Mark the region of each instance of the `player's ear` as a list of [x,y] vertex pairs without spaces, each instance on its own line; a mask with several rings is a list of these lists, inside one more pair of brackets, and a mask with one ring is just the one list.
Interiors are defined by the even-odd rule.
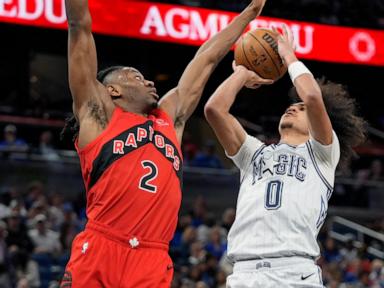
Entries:
[[109,94],[112,98],[118,98],[122,96],[121,89],[122,88],[118,85],[112,84],[108,84],[106,87]]

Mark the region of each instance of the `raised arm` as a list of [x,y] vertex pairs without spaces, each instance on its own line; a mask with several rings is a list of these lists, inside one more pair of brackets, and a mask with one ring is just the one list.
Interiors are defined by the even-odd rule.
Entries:
[[69,84],[74,103],[73,104],[74,112],[78,120],[81,122],[82,118],[87,114],[85,105],[91,98],[96,97],[105,90],[101,83],[98,82],[96,78],[97,74],[97,59],[95,43],[91,31],[92,22],[87,0],[65,0],[68,22],[68,28],[69,32],[68,39],[68,56]]
[[238,93],[244,86],[251,88],[256,88],[261,84],[270,84],[274,81],[263,79],[253,72],[248,70],[242,66],[234,66],[234,71],[230,77],[220,85],[208,101],[205,106],[204,112],[207,120],[214,131],[225,151],[231,156],[236,154],[246,139],[246,132],[236,118],[228,112],[233,104]]
[[[318,84],[311,73],[307,69],[307,73],[302,74],[294,79],[294,85],[300,98],[304,103],[306,107],[310,133],[313,138],[324,145],[328,145],[332,143],[332,125],[324,104],[322,96],[322,93]],[[303,65],[299,63],[294,51],[294,40],[291,31],[284,25],[283,35],[279,36],[278,46],[279,53],[282,58],[291,71],[295,67],[290,65]]]
[[237,40],[250,22],[258,16],[261,12],[266,0],[253,0],[249,6],[239,15],[224,29],[202,45],[196,54],[193,60],[188,65],[180,79],[177,87],[168,92],[160,101],[160,108],[164,109],[174,120],[176,131],[180,141],[184,128],[185,122],[191,115],[195,109],[201,97],[205,85],[216,66],[227,53]]

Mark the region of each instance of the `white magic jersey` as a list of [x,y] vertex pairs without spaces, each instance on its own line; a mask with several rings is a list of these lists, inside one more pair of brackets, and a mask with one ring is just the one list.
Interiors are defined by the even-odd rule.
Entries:
[[326,217],[328,202],[333,190],[335,170],[339,160],[340,154],[339,142],[334,132],[332,145],[325,146],[313,139],[303,144],[296,146],[292,146],[282,143],[268,146],[248,134],[237,155],[230,157],[241,171],[240,188],[238,197],[236,219],[228,235],[228,256],[234,261],[250,259],[297,256],[310,257],[314,258],[319,256],[319,248],[317,244],[317,235]]

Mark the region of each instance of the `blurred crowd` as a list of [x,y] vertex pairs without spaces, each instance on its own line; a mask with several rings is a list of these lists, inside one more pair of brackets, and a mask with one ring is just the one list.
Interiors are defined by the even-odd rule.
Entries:
[[[39,139],[29,139],[29,141],[18,135],[18,129],[16,125],[12,124],[9,124],[3,127],[3,137],[0,141],[0,158],[7,159],[24,159],[26,155],[33,153],[33,154],[40,155],[42,160],[53,161],[60,161],[60,157],[56,143],[58,139],[54,140],[54,134],[49,130],[43,130],[39,132],[40,134]],[[184,158],[184,163],[186,166],[219,169],[223,169],[224,167],[222,161],[216,152],[216,142],[212,140],[208,140],[201,145],[197,145],[192,139],[191,134],[187,133],[184,137],[184,142],[182,147]],[[71,143],[71,149],[73,149],[73,144]]]
[[[46,191],[46,187],[41,182],[35,181],[18,190],[13,188],[1,187],[0,214],[0,287],[8,288],[57,287],[69,257],[70,248],[75,235],[82,230],[86,222],[83,201],[69,200],[60,195]],[[235,219],[235,209],[231,207],[225,208],[221,215],[212,213],[209,204],[203,196],[197,196],[189,211],[185,211],[180,215],[177,230],[170,246],[170,254],[174,262],[175,270],[172,288],[224,288],[227,276],[232,273],[232,264],[226,259],[227,235],[229,230]],[[367,245],[362,245],[357,248],[353,243],[352,239],[344,243],[335,241],[330,235],[326,224],[318,237],[322,253],[318,263],[322,267],[324,284],[328,287],[337,288],[361,288],[365,287],[384,288],[384,260],[376,258],[367,252]],[[378,232],[384,232],[384,221],[382,220]]]
[[[344,171],[342,176],[337,179],[335,187],[331,201],[331,205],[340,206],[346,206],[375,209],[381,209],[384,204],[384,193],[381,192],[384,188],[384,155],[382,152],[374,154],[368,153],[361,153],[359,157],[353,161],[349,171]],[[65,147],[59,139],[59,130],[42,129],[33,133],[24,125],[20,136],[19,129],[15,124],[8,124],[0,127],[4,134],[0,138],[0,159],[29,159],[31,158],[46,161],[59,161],[63,160],[62,154],[68,149],[72,149],[71,157],[77,157],[73,150],[73,144],[71,140]],[[234,167],[231,161],[228,161],[224,155],[219,143],[212,139],[208,139],[198,142],[196,138],[187,130],[183,135],[182,149],[185,167],[191,167],[217,169],[233,169]],[[257,137],[270,144],[271,139],[267,139],[264,135],[260,134]],[[366,151],[372,151],[375,149],[370,148]]]
[[44,287],[57,287],[57,281],[62,275],[69,256],[70,249],[73,238],[83,229],[85,221],[85,214],[82,207],[77,207],[72,203],[64,199],[62,195],[46,192],[43,184],[37,180],[27,184],[22,191],[11,187],[0,187],[0,271],[0,287],[4,288],[13,287],[21,288]]
[[[75,199],[65,198],[70,196],[48,191],[43,182],[33,181],[17,188],[7,187],[0,183],[0,287],[9,288],[57,287],[69,257],[71,244],[76,234],[82,230],[86,222],[84,194]],[[178,226],[170,247],[170,253],[176,267],[172,288],[225,288],[226,278],[232,272],[232,265],[226,257],[227,234],[235,218],[235,209],[231,207],[222,207],[221,212],[213,212],[205,196],[197,196],[189,211],[183,211],[179,218]],[[368,252],[368,243],[357,245],[352,238],[348,241],[336,241],[325,224],[319,236],[322,255],[318,262],[323,271],[323,279],[326,287],[339,288],[361,288],[365,287],[384,288],[384,259],[376,258]],[[347,175],[346,181],[337,181],[330,205],[381,209],[384,202],[383,188],[384,178],[383,160],[378,157],[363,157],[355,161]],[[50,130],[41,130],[37,143],[18,135],[18,127],[12,123],[2,127],[4,136],[0,139],[0,151],[1,159],[18,160],[18,154],[34,153],[42,156],[44,161],[60,161],[60,155],[55,144],[54,135]],[[186,166],[220,169],[224,169],[223,159],[216,152],[217,142],[210,140],[197,144],[192,135],[186,132],[182,148]],[[384,234],[384,218],[364,224],[369,228]],[[379,250],[383,250],[383,246],[377,246]]]
[[[173,288],[208,288],[213,287],[224,288],[227,276],[232,273],[232,266],[226,257],[226,237],[235,217],[235,208],[227,208],[219,219],[209,213],[210,209],[202,197],[197,197],[193,209],[180,217],[175,237],[171,244],[171,255],[175,263],[175,274]],[[357,248],[353,245],[352,239],[346,243],[336,242],[330,235],[326,224],[318,237],[322,253],[318,263],[322,269],[324,286],[331,288],[361,288],[369,287],[380,288],[384,287],[384,264],[383,259],[378,259],[369,254],[365,245]],[[382,221],[381,232],[384,232],[384,221]]]

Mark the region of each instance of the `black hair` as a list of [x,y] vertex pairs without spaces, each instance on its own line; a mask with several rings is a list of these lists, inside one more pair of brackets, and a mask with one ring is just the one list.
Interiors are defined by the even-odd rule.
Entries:
[[[348,91],[345,86],[329,81],[324,78],[316,79],[316,80],[321,90],[324,103],[332,124],[333,129],[339,138],[341,154],[338,169],[345,170],[350,163],[352,157],[356,155],[353,148],[365,142],[366,138],[366,132],[367,124],[365,120],[357,115],[357,104],[355,99],[351,98]],[[294,86],[290,91],[289,95],[294,102],[301,101]]]
[[120,70],[124,68],[124,66],[111,66],[106,68],[102,70],[100,70],[97,74],[97,80],[102,83],[104,84],[104,82],[107,76],[116,71]]
[[60,140],[63,141],[68,138],[71,137],[72,141],[76,141],[75,140],[77,137],[79,132],[79,128],[80,128],[77,120],[75,116],[75,115],[72,114],[70,117],[66,118],[64,127],[63,128],[60,134]]

